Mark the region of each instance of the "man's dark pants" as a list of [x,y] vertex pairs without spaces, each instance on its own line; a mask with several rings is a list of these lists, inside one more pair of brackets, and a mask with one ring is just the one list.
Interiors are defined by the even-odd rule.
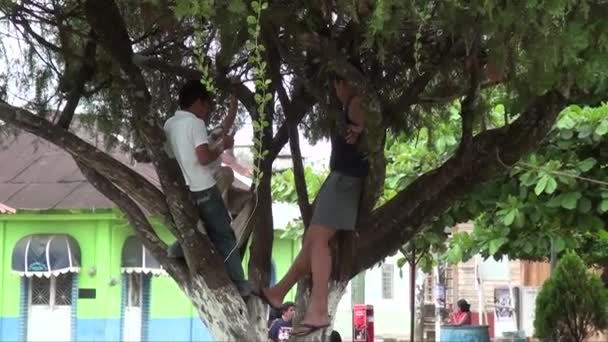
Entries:
[[225,267],[228,274],[237,287],[242,296],[248,296],[251,292],[251,287],[249,283],[245,278],[241,262],[242,262],[239,250],[236,246],[236,239],[233,231],[231,227],[231,220],[218,188],[215,186],[209,189],[192,193],[193,199],[196,205],[199,216],[203,222],[207,233],[211,241],[224,260]]

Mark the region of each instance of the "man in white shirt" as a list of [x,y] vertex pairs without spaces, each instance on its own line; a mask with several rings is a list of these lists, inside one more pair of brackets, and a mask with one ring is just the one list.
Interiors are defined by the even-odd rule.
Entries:
[[251,294],[251,286],[245,279],[241,263],[241,257],[236,245],[236,240],[231,225],[230,217],[217,186],[214,176],[214,166],[224,150],[233,147],[234,141],[231,135],[224,135],[220,148],[211,148],[206,126],[210,116],[210,97],[203,84],[197,80],[187,81],[180,91],[179,98],[180,109],[170,118],[165,122],[164,129],[167,139],[168,152],[177,160],[196,205],[200,217],[212,242],[225,261],[226,271],[244,298]]

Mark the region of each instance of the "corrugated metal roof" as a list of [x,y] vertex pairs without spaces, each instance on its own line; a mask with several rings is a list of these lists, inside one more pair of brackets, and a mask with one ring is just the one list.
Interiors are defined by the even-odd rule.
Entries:
[[[13,140],[0,149],[0,201],[6,207],[21,209],[106,209],[115,207],[113,203],[100,193],[90,184],[86,180],[69,154],[56,146],[45,141],[27,132],[22,132]],[[132,168],[158,187],[160,187],[156,171],[152,165],[139,163],[131,160],[126,152],[115,150],[110,152],[113,157]],[[86,133],[78,135],[93,144],[98,140]],[[248,188],[238,180],[235,186],[241,188]],[[100,142],[97,147],[104,148]]]

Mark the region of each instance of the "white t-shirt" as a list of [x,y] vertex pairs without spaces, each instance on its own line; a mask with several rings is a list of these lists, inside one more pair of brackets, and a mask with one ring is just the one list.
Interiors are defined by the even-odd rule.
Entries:
[[[213,135],[220,129],[216,129],[211,131],[208,135],[209,146],[212,151],[221,151],[223,143],[223,138]],[[220,170],[222,162],[221,153],[218,158],[207,165],[212,171],[214,175]]]
[[165,122],[164,129],[167,139],[167,152],[176,159],[183,173],[186,183],[189,187],[190,191],[202,191],[211,188],[216,184],[211,167],[201,164],[198,159],[196,152],[196,148],[201,145],[209,143],[206,126],[203,120],[198,118],[193,114],[186,111],[178,110],[173,117],[170,118]]

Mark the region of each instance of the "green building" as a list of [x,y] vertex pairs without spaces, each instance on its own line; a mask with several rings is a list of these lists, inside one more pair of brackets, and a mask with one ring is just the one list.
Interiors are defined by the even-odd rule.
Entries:
[[[0,326],[0,341],[210,341],[211,337],[187,298],[138,240],[119,212],[85,180],[70,157],[56,147],[45,142],[32,143],[35,137],[22,133],[17,139],[0,152],[0,208]],[[273,278],[284,273],[297,253],[298,241],[280,239],[277,234],[273,250]],[[132,167],[148,178],[154,175],[149,166],[139,164]],[[162,227],[158,229],[160,237],[169,242],[173,238]]]

